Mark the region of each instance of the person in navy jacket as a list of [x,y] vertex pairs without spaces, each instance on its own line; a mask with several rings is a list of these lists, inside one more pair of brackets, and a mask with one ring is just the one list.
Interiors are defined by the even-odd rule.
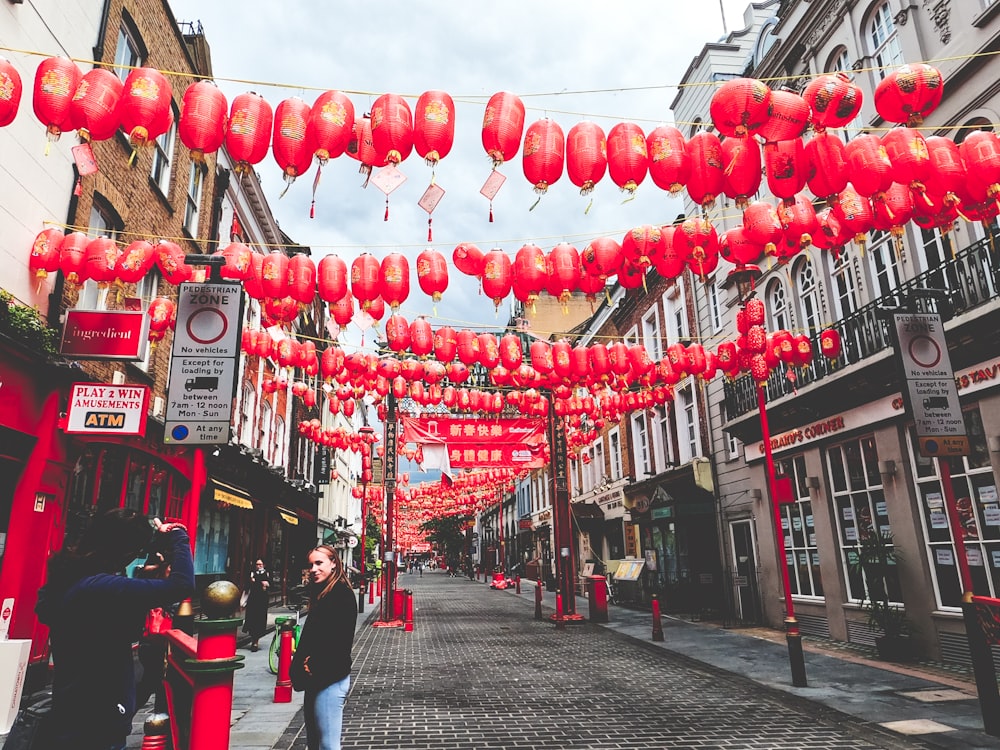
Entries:
[[[194,585],[193,564],[189,538],[184,525],[150,520],[131,509],[118,508],[96,516],[77,544],[63,549],[50,559],[46,581],[35,609],[41,621],[50,627],[50,642],[54,666],[51,746],[90,750],[117,750],[124,748],[136,708],[132,645],[141,637],[148,609],[167,606],[191,595]],[[145,551],[159,551],[170,565],[169,576],[159,579],[135,579],[121,574],[125,567]]]
[[357,618],[357,600],[341,560],[335,549],[325,544],[313,549],[308,555],[310,608],[292,659],[290,676],[294,690],[305,691],[303,704],[308,750],[340,750],[343,710],[349,690],[352,662],[351,653]]

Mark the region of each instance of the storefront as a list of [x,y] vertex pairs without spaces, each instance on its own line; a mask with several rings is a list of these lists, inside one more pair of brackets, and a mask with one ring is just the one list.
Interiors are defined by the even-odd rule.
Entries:
[[625,489],[625,505],[638,529],[640,551],[646,563],[636,591],[639,604],[648,604],[652,595],[657,594],[664,612],[697,615],[722,611],[722,584],[718,556],[718,543],[714,495],[696,485],[691,466],[675,470],[664,476],[631,485]]

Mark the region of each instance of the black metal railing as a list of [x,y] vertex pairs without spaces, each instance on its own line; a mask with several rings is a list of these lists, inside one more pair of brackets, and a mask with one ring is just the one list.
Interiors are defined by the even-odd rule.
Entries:
[[[996,247],[1000,239],[994,227],[994,234],[971,245],[943,264],[901,284],[890,293],[872,302],[829,326],[839,333],[843,347],[838,358],[829,359],[822,354],[819,341],[822,331],[811,331],[813,358],[807,366],[794,368],[794,377],[789,377],[789,367],[783,364],[773,370],[767,383],[768,399],[775,400],[791,393],[797,388],[816,381],[892,347],[892,338],[885,310],[902,307],[920,312],[938,312],[945,321],[982,305],[998,296],[998,258]],[[725,405],[728,419],[737,418],[757,409],[756,387],[749,375],[724,383]]]

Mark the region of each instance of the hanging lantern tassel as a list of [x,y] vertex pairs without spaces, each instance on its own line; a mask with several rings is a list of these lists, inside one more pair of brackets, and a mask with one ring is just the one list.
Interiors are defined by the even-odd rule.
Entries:
[[315,207],[317,190],[320,183],[321,176],[322,164],[320,163],[317,168],[317,172],[314,178],[312,186],[312,196],[310,208],[310,219],[315,218]]
[[384,217],[384,221],[387,222],[389,218],[389,198],[387,193],[386,197],[386,201]]
[[428,218],[428,225],[427,242],[429,243],[433,242],[432,235],[432,218],[430,215]]
[[492,202],[491,200],[489,203],[489,223],[493,223],[494,222],[494,218]]
[[82,195],[82,184],[81,179],[78,175],[73,192],[74,196],[79,197]]
[[593,204],[593,197],[591,197],[589,201],[587,206],[584,211],[585,215],[589,214],[589,212]]

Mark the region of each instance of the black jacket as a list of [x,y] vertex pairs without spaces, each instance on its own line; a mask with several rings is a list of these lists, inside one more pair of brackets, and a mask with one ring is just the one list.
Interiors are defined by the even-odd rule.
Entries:
[[[357,604],[354,592],[345,582],[338,582],[323,599],[316,599],[314,594],[293,658],[291,668],[291,680],[295,690],[318,691],[349,676],[351,672],[351,653],[357,618]],[[309,674],[304,667],[308,658]]]
[[166,607],[190,595],[195,587],[189,537],[185,531],[176,529],[167,533],[168,558],[172,563],[170,577],[163,579],[139,579],[109,574],[98,574],[79,578],[63,577],[58,582],[50,580],[40,591],[36,611],[41,622],[49,626],[54,669],[53,684],[53,723],[61,746],[83,748],[107,746],[124,741],[131,730],[132,717],[136,710],[132,644],[141,637],[148,609],[159,606]]

